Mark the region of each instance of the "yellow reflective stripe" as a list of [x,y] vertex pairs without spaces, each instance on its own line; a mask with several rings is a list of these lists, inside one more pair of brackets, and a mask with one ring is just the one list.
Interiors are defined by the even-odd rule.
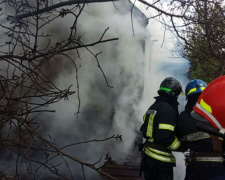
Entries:
[[191,93],[196,91],[198,89],[194,88],[191,88],[193,89],[190,89],[188,93],[187,94],[187,95]]
[[205,88],[206,87],[201,87],[199,88],[203,91]]
[[175,137],[175,140],[173,142],[168,148],[172,150],[176,150],[180,145],[180,141]]
[[202,99],[201,98],[200,104],[202,107],[204,109],[210,113],[212,114],[212,110],[210,105],[209,105]]
[[156,153],[160,155],[171,157],[173,157],[175,156],[171,153],[169,153],[155,149],[149,147],[145,148]]
[[175,127],[169,124],[165,124],[161,123],[159,125],[159,129],[165,129],[169,130],[174,131],[174,129]]
[[211,161],[216,162],[223,162],[223,158],[221,157],[196,157],[196,159],[195,157],[196,161],[208,161],[213,162]]
[[149,142],[153,142],[154,140],[154,138],[149,138],[148,140]]
[[153,122],[155,114],[150,114],[147,128],[146,137],[152,137],[153,131]]
[[147,137],[153,137],[151,136],[152,132],[151,119],[151,114],[150,113],[147,127],[146,136]]
[[176,161],[175,162],[175,157],[174,156],[172,157],[166,157],[155,153],[146,148],[145,151],[146,154],[155,159],[165,162],[175,163]]
[[[194,88],[190,89],[188,93],[187,94],[187,95],[193,92],[197,91],[197,88]],[[201,87],[199,88],[203,91],[205,88],[206,87]]]
[[197,108],[201,111],[208,116],[209,116],[209,118],[214,122],[212,123],[216,123],[214,124],[220,129],[223,127],[221,125],[218,121],[214,116],[204,109],[203,108],[199,103],[196,103],[195,107],[196,105],[196,109]]
[[143,123],[145,121],[146,115],[146,113],[143,117]]

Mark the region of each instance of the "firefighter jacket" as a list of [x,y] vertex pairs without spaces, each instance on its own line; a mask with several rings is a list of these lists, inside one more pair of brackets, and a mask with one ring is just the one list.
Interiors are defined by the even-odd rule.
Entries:
[[144,138],[146,138],[146,141],[144,145],[143,152],[149,158],[157,163],[165,164],[168,165],[175,166],[176,163],[175,158],[172,152],[179,149],[181,144],[175,135],[175,123],[178,116],[178,103],[176,99],[171,97],[165,93],[165,94],[161,93],[159,97],[155,97],[155,101],[150,107],[144,115],[143,118],[144,123],[142,125],[140,129],[142,132]]
[[189,98],[184,111],[180,113],[180,114],[176,123],[176,133],[179,139],[185,144],[188,149],[190,149],[191,153],[194,153],[195,159],[195,161],[205,161],[222,162],[222,158],[220,154],[213,152],[213,145],[212,141],[210,137],[207,133],[197,130],[196,127],[197,120],[195,119],[191,116],[191,112],[199,96],[196,94],[197,95],[192,95],[192,98]]

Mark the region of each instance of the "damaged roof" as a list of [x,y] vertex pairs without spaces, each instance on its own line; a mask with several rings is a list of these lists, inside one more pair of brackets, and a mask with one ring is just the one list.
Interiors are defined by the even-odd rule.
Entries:
[[105,173],[109,174],[112,178],[107,177],[103,177],[103,179],[108,180],[144,180],[144,179],[143,175],[142,177],[139,176],[139,172],[141,160],[141,152],[134,152],[134,153],[127,156],[125,160],[121,163],[112,161],[107,161],[103,167],[101,169],[102,172]]

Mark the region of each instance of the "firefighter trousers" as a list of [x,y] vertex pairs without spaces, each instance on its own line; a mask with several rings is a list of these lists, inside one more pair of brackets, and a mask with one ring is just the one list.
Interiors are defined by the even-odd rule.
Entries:
[[173,180],[173,166],[170,166],[162,165],[150,160],[150,159],[145,156],[143,156],[141,166],[142,166],[142,170],[145,180]]
[[196,163],[192,163],[186,166],[186,171],[185,180],[210,180],[211,178],[216,176],[219,175],[225,171],[224,167],[223,167],[222,163],[208,162],[194,162]]

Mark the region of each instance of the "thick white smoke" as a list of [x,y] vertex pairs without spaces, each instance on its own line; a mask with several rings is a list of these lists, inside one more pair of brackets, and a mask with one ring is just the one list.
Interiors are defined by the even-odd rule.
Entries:
[[[64,149],[67,152],[87,162],[93,163],[99,160],[99,158],[109,152],[113,160],[122,161],[125,156],[133,152],[134,147],[134,142],[136,138],[136,133],[140,126],[141,110],[141,99],[143,95],[144,83],[144,46],[147,33],[145,26],[144,19],[134,10],[132,19],[135,30],[135,35],[133,35],[131,19],[131,14],[132,4],[128,1],[120,1],[113,4],[112,2],[106,3],[94,3],[87,6],[83,12],[78,22],[78,32],[83,42],[88,43],[96,41],[100,38],[105,29],[109,27],[105,38],[119,38],[119,40],[105,43],[91,47],[90,50],[95,53],[102,52],[98,57],[102,68],[107,78],[108,84],[114,88],[108,87],[95,59],[85,48],[78,51],[81,59],[77,59],[76,63],[81,65],[78,72],[79,86],[81,105],[79,117],[77,118],[75,114],[78,107],[78,101],[76,94],[67,101],[63,101],[52,106],[50,108],[56,110],[56,113],[41,118],[46,122],[46,133],[56,138],[57,145],[62,146],[76,142],[85,141],[93,139],[103,139],[114,134],[122,135],[123,142],[112,140],[101,143],[92,143],[74,146]],[[56,66],[58,74],[51,73],[48,75],[54,76],[56,84],[60,87],[66,87],[73,83],[72,89],[76,91],[76,72],[72,70],[71,66],[64,63],[60,67]],[[71,21],[69,16],[53,25],[49,31],[57,33],[59,39],[65,35],[67,23]],[[71,162],[70,164],[74,169],[74,176],[80,178],[81,167]],[[99,179],[92,171],[87,177],[87,179]],[[69,171],[66,165],[59,169],[65,173]],[[54,161],[59,163],[62,159]],[[76,51],[73,56],[77,56]]]
[[[41,124],[40,129],[44,134],[47,139],[49,137],[54,140],[57,146],[62,147],[69,144],[96,139],[103,139],[113,135],[122,135],[123,142],[112,140],[104,142],[96,142],[67,147],[64,151],[81,160],[91,163],[96,163],[102,155],[102,164],[106,154],[110,153],[112,160],[123,161],[124,156],[133,152],[134,144],[136,137],[136,133],[140,126],[141,108],[141,99],[143,95],[144,83],[144,46],[147,33],[145,26],[146,20],[139,11],[134,9],[132,19],[135,30],[135,36],[132,30],[131,14],[132,4],[128,1],[121,1],[113,3],[111,2],[105,3],[93,3],[86,6],[78,21],[77,28],[77,33],[85,45],[99,40],[105,30],[109,27],[104,39],[109,38],[119,38],[119,40],[93,46],[88,48],[94,53],[102,52],[98,57],[101,66],[107,78],[108,84],[114,88],[108,87],[102,73],[99,68],[95,58],[85,49],[79,49],[79,58],[76,51],[70,52],[74,57],[79,68],[78,72],[79,88],[81,103],[79,118],[75,114],[79,107],[77,93],[68,99],[55,104],[48,108],[56,110],[54,114],[45,114],[37,116]],[[50,79],[54,80],[57,86],[63,89],[73,84],[71,90],[78,92],[76,85],[76,72],[72,64],[59,59],[43,69]],[[59,173],[70,175],[72,173],[74,179],[83,179],[82,174],[82,167],[78,164],[71,161],[66,158],[58,157],[51,161],[52,165],[58,165]],[[45,33],[56,35],[52,41],[56,42],[62,40],[68,32],[73,20],[69,15],[53,23],[49,29],[45,29]],[[10,154],[2,158],[0,166],[2,170],[6,170],[6,174],[25,173],[28,169],[28,165],[20,161],[16,171],[13,165],[18,157]],[[40,167],[31,163],[29,170],[36,174],[36,178],[41,177],[47,177],[52,176],[44,167]],[[85,167],[86,179],[101,179],[96,173]],[[43,47],[48,42],[42,42]]]

